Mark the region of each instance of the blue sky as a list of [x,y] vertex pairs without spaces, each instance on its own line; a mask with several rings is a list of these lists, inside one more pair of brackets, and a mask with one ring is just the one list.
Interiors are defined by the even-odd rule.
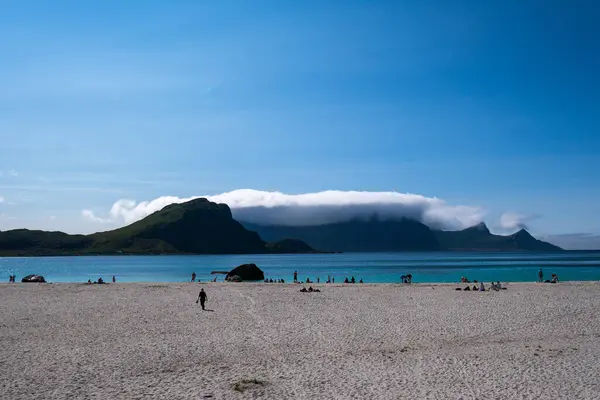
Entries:
[[0,197],[0,229],[23,227],[87,232],[100,229],[81,217],[81,209],[108,210],[117,199],[150,200],[164,195],[187,196],[220,193],[243,188],[299,194],[331,189],[410,192],[485,209],[487,224],[494,225],[507,210],[530,217],[529,228],[538,235],[569,233],[600,233],[600,78],[600,8],[591,1],[418,1],[253,1],[101,1],[0,1]]

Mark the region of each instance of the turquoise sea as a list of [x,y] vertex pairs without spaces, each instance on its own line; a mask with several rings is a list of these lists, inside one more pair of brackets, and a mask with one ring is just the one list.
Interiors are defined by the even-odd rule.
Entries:
[[220,255],[198,256],[113,256],[0,258],[0,282],[8,282],[9,275],[16,274],[18,280],[29,274],[41,274],[50,282],[85,282],[89,279],[94,281],[101,277],[108,282],[114,274],[119,282],[183,282],[189,280],[191,273],[196,272],[198,278],[204,281],[213,279],[212,270],[229,270],[242,263],[255,263],[264,271],[267,278],[292,280],[293,272],[297,269],[300,279],[304,280],[308,277],[314,281],[319,276],[322,282],[327,280],[328,275],[335,277],[336,283],[341,283],[347,277],[355,276],[357,281],[362,278],[365,283],[382,283],[399,282],[401,274],[413,274],[413,282],[458,282],[463,275],[472,280],[524,282],[536,280],[538,268],[542,268],[546,278],[555,272],[561,280],[576,280],[581,281],[600,280],[600,252],[572,252],[545,254],[537,253],[475,253],[435,252],[431,253],[358,253],[290,255]]

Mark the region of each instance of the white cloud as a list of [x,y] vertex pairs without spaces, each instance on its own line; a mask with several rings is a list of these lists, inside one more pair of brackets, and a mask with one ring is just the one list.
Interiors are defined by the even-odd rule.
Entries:
[[106,218],[97,217],[92,210],[86,209],[81,211],[83,212],[81,213],[84,218],[89,220],[93,222],[102,223],[106,223],[117,222]]
[[501,229],[508,231],[513,231],[523,229],[528,229],[528,223],[532,220],[539,217],[535,215],[525,215],[512,212],[506,212],[501,216],[500,221],[500,225]]
[[16,170],[12,169],[4,171],[0,171],[0,177],[6,176],[13,177],[17,177],[19,174]]
[[122,199],[115,202],[106,216],[98,216],[91,210],[83,210],[82,215],[89,220],[102,223],[129,224],[145,217],[169,204],[185,202],[198,197],[205,197],[211,201],[230,205],[235,218],[241,221],[264,224],[297,225],[312,225],[344,221],[355,218],[368,218],[376,215],[382,219],[395,219],[405,217],[416,219],[436,228],[459,229],[474,225],[482,221],[484,214],[482,208],[462,205],[450,205],[440,199],[411,194],[392,192],[326,191],[315,193],[292,195],[276,192],[269,192],[247,189],[242,189],[216,195],[181,198],[173,196],[164,196],[148,201],[137,202],[129,199]]
[[0,203],[3,203],[5,200],[1,195],[0,198]]

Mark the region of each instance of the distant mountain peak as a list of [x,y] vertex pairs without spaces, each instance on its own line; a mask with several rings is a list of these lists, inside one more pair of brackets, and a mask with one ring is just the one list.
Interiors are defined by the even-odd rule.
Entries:
[[512,235],[513,237],[518,238],[530,238],[534,239],[532,235],[525,229],[520,229],[520,230]]
[[469,230],[475,230],[487,233],[491,233],[490,232],[486,224],[483,221],[466,229]]

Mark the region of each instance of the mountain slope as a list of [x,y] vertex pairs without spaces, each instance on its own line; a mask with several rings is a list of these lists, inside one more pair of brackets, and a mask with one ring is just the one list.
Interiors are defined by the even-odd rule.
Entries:
[[205,199],[196,199],[185,203],[169,205],[139,221],[119,229],[87,235],[70,235],[60,232],[31,231],[23,229],[0,232],[0,255],[7,256],[74,255],[97,254],[238,254],[304,252],[315,252],[312,248],[300,242],[269,245],[255,232],[248,230],[233,218],[228,205],[212,203]]
[[227,205],[213,203],[201,198],[184,203],[169,205],[145,218],[128,226],[112,231],[104,232],[91,235],[94,240],[93,248],[97,250],[118,247],[123,251],[131,252],[140,249],[156,248],[166,252],[176,252],[200,254],[221,254],[254,253],[265,252],[265,243],[257,234],[246,229],[232,217],[230,209]]
[[382,221],[374,219],[366,221],[359,220],[314,226],[264,226],[245,223],[247,228],[258,232],[265,240],[274,241],[290,238],[300,239],[312,247],[322,251],[337,252],[373,252],[396,251],[423,251],[440,250],[440,244],[432,231],[422,223],[408,219],[404,219],[396,221]]
[[92,244],[93,240],[87,236],[83,235],[71,235],[61,232],[49,232],[36,230],[18,229],[0,232],[0,255],[9,256],[23,256],[62,255],[66,255],[83,251]]
[[546,251],[550,252],[563,250],[562,249],[549,243],[536,239],[523,229],[511,235],[504,236],[492,234],[484,223],[459,231],[434,231],[441,245],[450,250],[479,250],[502,251]]

